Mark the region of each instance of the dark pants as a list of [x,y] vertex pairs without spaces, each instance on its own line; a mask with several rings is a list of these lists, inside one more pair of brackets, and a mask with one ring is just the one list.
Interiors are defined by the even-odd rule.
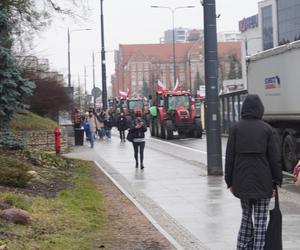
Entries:
[[144,154],[145,142],[133,142],[134,152],[134,156],[137,164],[138,162],[138,149],[140,152],[140,164],[143,165]]
[[125,130],[121,130],[119,131],[120,135],[120,139],[121,141],[125,141]]

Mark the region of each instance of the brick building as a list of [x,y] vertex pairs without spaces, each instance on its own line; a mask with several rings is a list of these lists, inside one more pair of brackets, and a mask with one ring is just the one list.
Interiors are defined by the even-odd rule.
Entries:
[[[115,54],[115,75],[113,78],[112,86],[113,96],[118,96],[120,91],[126,91],[128,88],[132,94],[142,94],[143,85],[150,87],[158,80],[164,83],[168,89],[174,88],[173,57],[173,50],[172,43],[167,44],[140,44],[120,45],[118,50]],[[196,78],[199,77],[204,81],[204,45],[203,41],[197,41],[188,43],[176,43],[176,77],[181,85],[186,89],[193,90]],[[240,60],[240,42],[219,42],[218,47],[219,61],[221,80],[226,80],[230,66],[230,57],[233,55]]]

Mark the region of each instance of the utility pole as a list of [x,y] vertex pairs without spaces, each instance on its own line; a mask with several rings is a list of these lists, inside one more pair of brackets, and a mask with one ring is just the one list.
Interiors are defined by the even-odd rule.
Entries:
[[207,139],[207,161],[208,175],[223,175],[222,164],[222,154],[221,143],[220,122],[219,100],[218,91],[218,61],[217,44],[216,21],[216,7],[215,0],[203,0],[204,12],[204,30],[205,52],[205,73],[206,95],[206,109],[205,124]]
[[67,37],[68,51],[68,87],[71,87],[71,78],[70,63],[70,31],[68,27]]
[[101,18],[101,56],[102,74],[102,101],[103,109],[107,109],[107,95],[106,78],[106,62],[105,55],[104,36],[104,29],[103,10],[103,0],[100,0]]
[[[92,60],[93,74],[93,89],[95,89],[95,56],[94,51],[92,55]],[[96,98],[94,94],[93,98],[94,110],[96,110]]]

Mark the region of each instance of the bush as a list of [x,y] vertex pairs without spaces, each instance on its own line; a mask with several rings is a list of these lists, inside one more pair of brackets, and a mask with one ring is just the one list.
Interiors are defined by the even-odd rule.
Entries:
[[28,198],[27,199],[24,195],[20,194],[5,193],[1,195],[0,198],[2,197],[3,201],[8,204],[14,207],[16,207],[25,210],[29,210],[30,204]]
[[32,176],[28,174],[28,171],[32,168],[28,164],[19,160],[4,156],[0,156],[0,185],[6,186],[19,187],[25,187],[28,182],[32,179]]

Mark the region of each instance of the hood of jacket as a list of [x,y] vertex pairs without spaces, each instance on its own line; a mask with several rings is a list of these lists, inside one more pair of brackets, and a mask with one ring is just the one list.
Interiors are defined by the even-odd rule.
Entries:
[[243,103],[241,113],[241,117],[244,119],[262,119],[264,112],[264,107],[262,102],[258,95],[250,94],[249,94]]

